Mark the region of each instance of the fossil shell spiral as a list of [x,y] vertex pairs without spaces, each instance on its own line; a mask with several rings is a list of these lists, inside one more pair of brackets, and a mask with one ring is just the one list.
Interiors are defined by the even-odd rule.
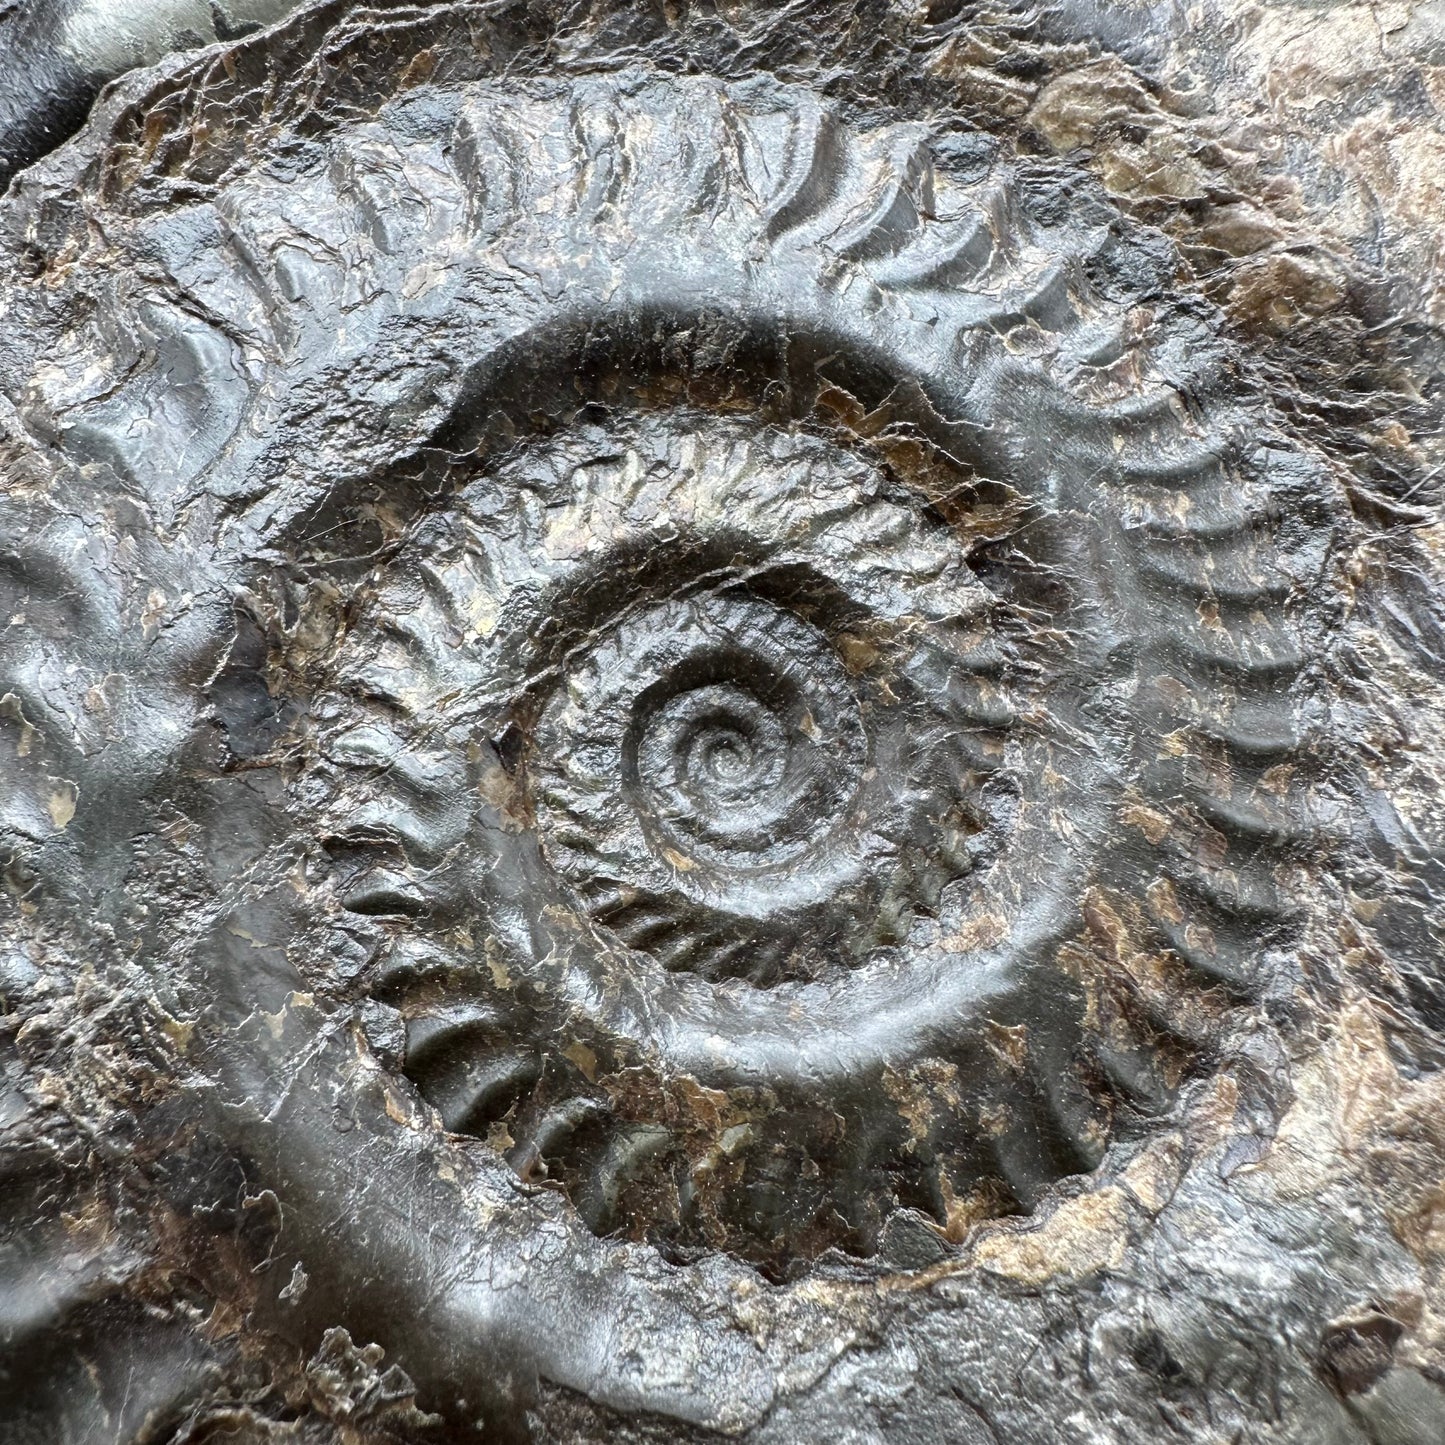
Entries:
[[[366,616],[387,619],[351,632],[358,682],[397,703],[420,688],[455,699],[491,737],[525,739],[515,765],[525,776],[545,856],[599,926],[672,969],[768,985],[782,978],[813,978],[905,938],[916,911],[935,912],[943,884],[968,872],[1005,822],[988,816],[984,789],[999,767],[982,743],[990,729],[963,681],[971,657],[989,653],[991,597],[969,571],[959,538],[874,469],[814,437],[705,417],[675,415],[528,449],[459,497],[447,545],[428,535],[426,594],[413,598],[411,569],[377,591]],[[395,669],[391,643],[407,647],[412,670]]]
[[[647,1239],[681,1259],[722,1248],[783,1273],[835,1245],[871,1253],[900,1206],[921,1211],[947,1237],[1096,1163],[1114,1130],[1140,1127],[1270,976],[1290,935],[1290,862],[1309,841],[1311,662],[1329,622],[1316,600],[1331,534],[1322,472],[1239,381],[1213,328],[1167,289],[1173,261],[1100,198],[997,156],[986,136],[845,117],[805,87],[629,71],[430,88],[339,124],[286,163],[242,165],[194,208],[172,206],[177,179],[139,173],[116,191],[179,303],[146,312],[170,371],[199,378],[158,402],[159,370],[141,370],[77,407],[72,433],[119,474],[144,479],[157,517],[181,516],[201,475],[223,513],[217,564],[237,579],[238,641],[210,687],[238,767],[286,750],[286,794],[269,819],[318,884],[315,990],[357,1008],[379,1059],[410,1078],[450,1130],[484,1136],[527,1178],[559,1179],[592,1229]],[[307,215],[291,217],[288,165],[306,168]],[[236,366],[200,365],[226,337]],[[247,694],[256,651],[273,673]]]
[[[512,320],[493,323],[436,438],[451,460],[349,597],[346,639],[316,704],[347,910],[391,923],[366,987],[407,1019],[406,1069],[450,1127],[487,1134],[527,1173],[560,1177],[595,1229],[633,1231],[682,1254],[723,1246],[772,1265],[841,1242],[867,1251],[900,1203],[955,1229],[1096,1161],[1117,1112],[1157,1107],[1230,1007],[1256,992],[1269,942],[1288,921],[1287,862],[1303,828],[1295,792],[1309,653],[1295,599],[1323,559],[1298,519],[1325,505],[1312,463],[1253,426],[1203,327],[1134,299],[1140,264],[1104,214],[1070,212],[964,137],[849,128],[805,91],[631,76],[471,97],[448,124],[471,196],[453,215]],[[531,853],[523,912],[548,924],[509,941],[481,881],[456,865],[477,788]],[[365,480],[285,525],[301,554],[334,571],[358,518],[378,515]],[[491,929],[484,966],[454,945],[471,915]],[[686,110],[694,140],[676,148],[655,119]],[[517,134],[544,136],[545,166],[516,146]]]

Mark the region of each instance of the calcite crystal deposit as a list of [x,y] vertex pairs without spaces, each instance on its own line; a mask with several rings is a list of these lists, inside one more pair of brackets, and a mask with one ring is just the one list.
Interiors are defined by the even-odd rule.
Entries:
[[[1445,1433],[1445,968],[1440,959],[1442,580],[1440,382],[1445,24],[1411,5],[548,4],[501,1],[370,8],[332,0],[252,31],[163,32],[155,46],[217,39],[116,79],[71,141],[50,150],[44,87],[3,119],[26,146],[0,212],[0,1437],[9,1442],[873,1442],[964,1445],[1440,1445]],[[85,5],[0,11],[0,47],[73,32]]]

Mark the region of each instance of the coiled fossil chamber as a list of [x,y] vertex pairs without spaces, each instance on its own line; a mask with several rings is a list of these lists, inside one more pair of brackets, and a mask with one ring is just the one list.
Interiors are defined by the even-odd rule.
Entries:
[[[577,891],[593,921],[670,968],[767,986],[783,978],[814,978],[904,937],[914,911],[934,911],[942,885],[970,867],[970,839],[985,827],[977,812],[981,759],[970,759],[967,709],[947,688],[951,660],[979,638],[988,601],[943,527],[926,527],[907,498],[891,497],[879,475],[813,438],[693,417],[609,439],[598,460],[573,448],[551,458],[555,501],[531,518],[516,508],[506,567],[525,577],[527,558],[557,558],[548,590],[559,599],[545,653],[546,680],[532,683],[510,722],[531,738],[525,764],[546,859]],[[522,653],[537,623],[504,600],[492,636],[477,650]]]
[[[902,1207],[945,1238],[1095,1163],[1119,1122],[1161,1107],[1232,1005],[1252,995],[1261,956],[1289,911],[1277,883],[1297,838],[1297,683],[1309,660],[1287,603],[1320,561],[1279,524],[1318,479],[1238,401],[1207,326],[1133,304],[1142,264],[1108,212],[1071,207],[988,158],[987,145],[910,126],[852,130],[809,94],[767,81],[736,87],[639,75],[459,93],[452,108],[407,109],[331,142],[370,159],[410,145],[446,160],[425,207],[372,208],[338,180],[334,224],[385,277],[372,293],[401,317],[484,314],[487,326],[452,343],[461,386],[404,485],[384,469],[263,519],[305,573],[277,612],[316,613],[288,635],[333,637],[295,672],[308,696],[310,759],[291,789],[298,836],[318,840],[333,886],[336,974],[317,985],[358,1000],[382,1057],[407,1073],[450,1130],[485,1137],[528,1179],[560,1183],[594,1231],[649,1239],[679,1259],[722,1248],[784,1273],[832,1246],[873,1253]],[[247,220],[285,202],[233,199],[228,235],[264,285]],[[278,269],[269,304],[296,346],[313,323]],[[386,270],[419,253],[471,258],[429,282]],[[382,346],[387,326],[352,315],[345,334]]]

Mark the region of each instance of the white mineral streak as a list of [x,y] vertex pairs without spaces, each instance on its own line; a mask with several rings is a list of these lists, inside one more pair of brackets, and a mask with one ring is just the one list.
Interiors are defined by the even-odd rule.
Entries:
[[225,31],[274,22],[294,8],[292,0],[229,0],[214,6],[206,0],[154,0],[142,5],[126,0],[82,0],[63,22],[58,47],[85,72],[108,76],[132,67],[153,63],[172,50],[217,40],[217,20]]

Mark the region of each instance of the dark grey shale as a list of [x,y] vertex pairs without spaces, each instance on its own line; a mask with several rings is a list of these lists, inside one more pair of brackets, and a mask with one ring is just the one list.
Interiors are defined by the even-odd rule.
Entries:
[[[14,1439],[197,1439],[232,1422],[261,1440],[351,1417],[368,1438],[670,1439],[718,1429],[762,1440],[1142,1440],[1214,1430],[1288,1441],[1402,1440],[1439,1402],[1427,1373],[1390,1367],[1419,1271],[1394,1233],[1334,1184],[1312,1199],[1248,1191],[1310,1046],[1318,938],[1336,925],[1337,859],[1369,831],[1351,811],[1330,659],[1345,610],[1336,557],[1356,534],[1333,465],[1285,422],[1212,309],[1181,286],[1176,254],[1064,161],[1033,158],[920,100],[928,84],[830,97],[828,79],[778,53],[682,75],[677,46],[623,10],[570,72],[545,9],[467,5],[362,17],[321,5],[275,32],[122,84],[76,143],[21,177],[0,211],[0,243],[16,264],[0,358],[5,405],[3,718],[15,761],[3,813],[15,910],[3,983],[14,1219],[0,1393]],[[819,717],[858,718],[821,816],[753,873],[722,845],[675,863],[627,719],[701,681],[791,718],[816,687]],[[1073,1207],[1112,1224],[1122,1254],[1034,1275],[978,1268],[970,1228],[1011,1214],[1044,1226]],[[856,545],[787,489],[813,475],[821,498],[891,509],[888,536]],[[1138,1157],[1177,1159],[1168,1194],[1147,1207],[1122,1172]],[[654,932],[619,921],[628,888],[657,903]],[[880,638],[878,663],[843,669],[856,636]],[[547,552],[569,507],[580,517],[573,552]],[[728,505],[690,520],[683,494]],[[198,1327],[219,1300],[233,1324]]]

